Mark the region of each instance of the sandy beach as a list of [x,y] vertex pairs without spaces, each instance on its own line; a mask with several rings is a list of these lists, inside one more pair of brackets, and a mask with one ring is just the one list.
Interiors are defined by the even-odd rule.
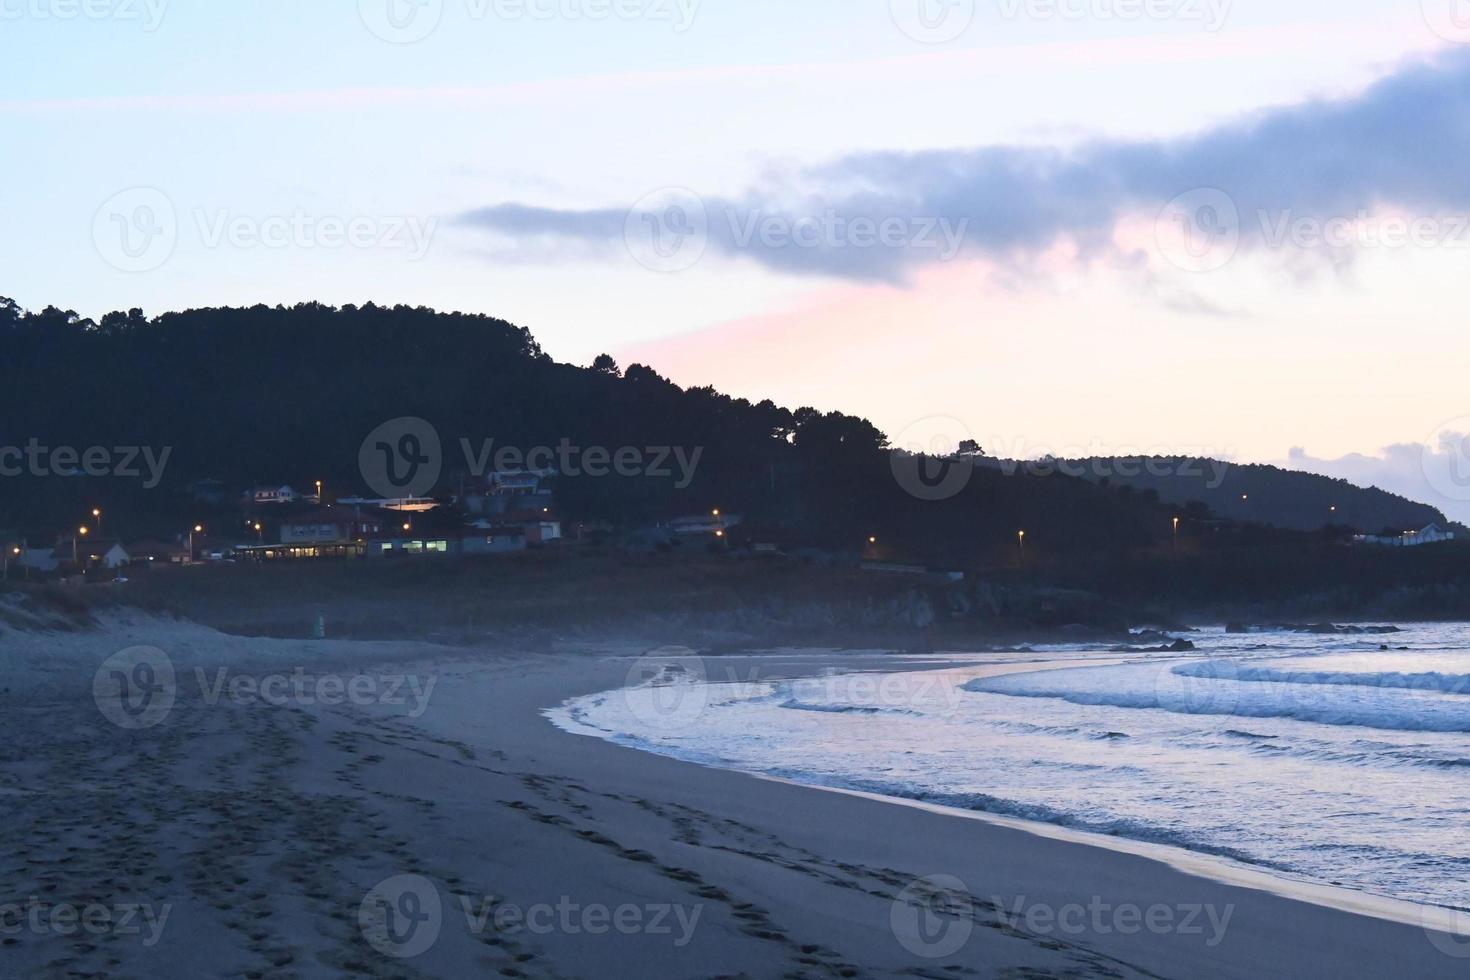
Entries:
[[[1065,832],[807,787],[678,761],[559,730],[543,714],[569,698],[619,688],[650,645],[642,641],[486,650],[415,643],[244,639],[180,622],[115,611],[92,630],[5,629],[0,796],[8,826],[0,869],[0,953],[11,976],[264,977],[1291,977],[1465,976],[1470,940],[1427,929],[1414,907],[1262,876],[1234,875],[1208,860],[1162,849],[1102,847]],[[763,678],[886,666],[882,654],[789,652],[720,657],[720,669]]]

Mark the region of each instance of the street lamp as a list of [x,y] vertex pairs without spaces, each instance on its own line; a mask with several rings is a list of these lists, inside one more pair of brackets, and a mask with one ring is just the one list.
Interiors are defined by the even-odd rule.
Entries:
[[197,533],[202,533],[204,529],[202,525],[196,524],[190,529],[188,540],[188,559],[189,563],[193,563],[194,559],[194,535]]
[[320,504],[324,503],[322,494],[323,488],[323,482],[320,480],[315,480],[317,502]]
[[1018,530],[1018,541],[1021,554],[1024,558],[1025,541],[1026,535],[1026,530]]
[[258,521],[252,526],[257,535],[257,543],[259,544],[263,543],[262,526]]
[[20,546],[14,546],[5,550],[3,564],[3,580],[8,582],[8,567],[12,556],[20,557],[21,551]]
[[73,560],[75,564],[80,564],[79,559],[79,543],[80,539],[89,533],[89,530],[84,524],[78,528],[78,535],[74,535],[73,544]]
[[102,511],[98,508],[93,508],[92,513],[95,523],[96,529],[100,536],[100,531]]
[[1179,530],[1181,522],[1180,518],[1176,516],[1172,519],[1173,535],[1173,544],[1176,549],[1177,547]]

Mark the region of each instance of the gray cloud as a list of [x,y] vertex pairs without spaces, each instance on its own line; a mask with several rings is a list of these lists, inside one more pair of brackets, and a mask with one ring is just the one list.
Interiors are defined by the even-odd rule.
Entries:
[[[744,257],[783,272],[899,282],[912,267],[944,256],[943,249],[916,247],[912,240],[925,222],[942,220],[962,230],[965,253],[1017,258],[1071,236],[1086,253],[1110,252],[1112,231],[1124,214],[1153,213],[1182,194],[1201,188],[1223,189],[1238,207],[1240,246],[1248,249],[1264,242],[1259,212],[1326,219],[1390,204],[1423,215],[1470,206],[1470,52],[1458,51],[1409,64],[1350,99],[1313,101],[1268,111],[1185,138],[1149,141],[1094,141],[1069,150],[1006,146],[908,153],[886,152],[851,155],[821,166],[778,175],[737,199],[706,198],[708,253]],[[628,206],[575,211],[506,202],[460,215],[461,224],[511,238],[519,247],[549,254],[585,254],[587,246],[623,248]],[[756,219],[785,224],[897,220],[909,228],[909,239],[854,248],[847,232],[813,234],[804,242],[748,234]]]
[[1470,440],[1465,433],[1444,431],[1428,444],[1402,443],[1383,447],[1376,456],[1356,453],[1336,458],[1312,457],[1304,448],[1294,447],[1278,466],[1344,479],[1359,486],[1379,488],[1437,508],[1452,520],[1470,524]]

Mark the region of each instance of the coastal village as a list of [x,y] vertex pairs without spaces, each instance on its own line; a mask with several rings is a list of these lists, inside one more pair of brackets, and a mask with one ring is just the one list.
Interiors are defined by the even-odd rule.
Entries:
[[[3,580],[51,581],[67,584],[114,582],[156,567],[248,562],[269,563],[323,560],[381,560],[502,555],[562,546],[564,539],[599,540],[612,531],[610,525],[581,522],[565,525],[556,500],[553,469],[494,472],[450,497],[385,499],[354,495],[333,498],[319,480],[307,492],[290,485],[258,485],[235,492],[218,480],[201,480],[190,486],[189,495],[202,511],[231,516],[197,521],[181,520],[179,530],[170,537],[129,535],[127,528],[110,526],[107,508],[100,505],[81,515],[76,526],[40,536],[3,532]],[[637,547],[697,538],[718,546],[741,518],[718,512],[677,518],[632,533],[628,540]]]

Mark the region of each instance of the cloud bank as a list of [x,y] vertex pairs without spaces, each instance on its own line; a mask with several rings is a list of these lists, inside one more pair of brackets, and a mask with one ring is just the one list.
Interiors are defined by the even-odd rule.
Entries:
[[1000,146],[968,149],[854,154],[820,166],[771,174],[736,200],[675,191],[641,203],[578,211],[507,201],[460,214],[460,224],[511,239],[519,253],[584,258],[590,248],[624,248],[669,270],[686,267],[705,254],[747,258],[779,272],[900,283],[915,265],[963,255],[1007,259],[1033,254],[1066,238],[1083,253],[1118,250],[1113,234],[1127,218],[1163,221],[1162,208],[1178,206],[1189,224],[1182,232],[1236,249],[1278,244],[1282,218],[1331,219],[1387,210],[1434,216],[1470,209],[1470,52],[1458,50],[1408,64],[1353,97],[1273,109],[1189,137],[1147,141],[1096,141],[1070,149]]
[[1446,429],[1424,444],[1395,444],[1382,448],[1377,455],[1353,454],[1335,458],[1318,458],[1299,447],[1291,449],[1286,460],[1277,463],[1284,467],[1343,479],[1360,486],[1374,486],[1438,508],[1452,520],[1470,524],[1470,437],[1466,433]]

